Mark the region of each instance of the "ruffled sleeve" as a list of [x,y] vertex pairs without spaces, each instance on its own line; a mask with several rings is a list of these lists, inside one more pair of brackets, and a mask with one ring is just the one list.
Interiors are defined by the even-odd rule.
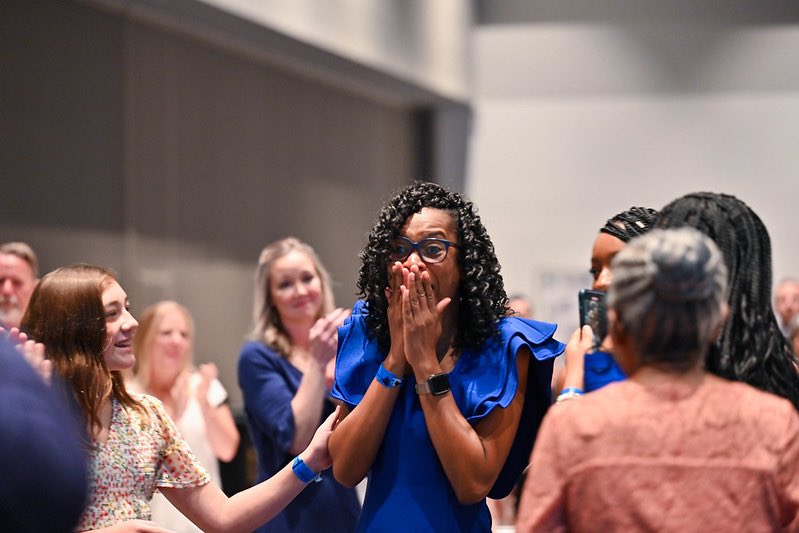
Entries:
[[335,368],[335,379],[331,394],[333,398],[343,401],[351,410],[360,403],[385,356],[379,352],[376,340],[369,338],[364,317],[364,304],[361,300],[354,305],[352,314],[338,330],[338,350]]
[[551,381],[554,358],[564,351],[566,345],[552,338],[557,326],[553,324],[510,316],[500,322],[498,335],[487,342],[479,353],[469,352],[461,356],[466,359],[459,365],[450,380],[457,401],[468,421],[474,426],[498,406],[504,408],[511,404],[518,388],[519,378],[516,363],[517,353],[525,346],[532,355],[528,370],[524,407],[515,439],[505,464],[493,488],[489,493],[489,497],[500,498],[507,496],[527,465],[538,428],[551,402]]
[[[557,325],[548,323],[511,317],[500,320],[499,334],[486,342],[481,350],[465,350],[450,375],[450,384],[455,401],[466,419],[474,426],[498,406],[504,408],[511,404],[518,388],[517,354],[522,347],[527,347],[533,356],[529,365],[524,408],[515,439],[505,464],[489,496],[493,498],[500,498],[509,494],[528,462],[538,428],[551,402],[551,381],[554,358],[562,353],[566,346],[553,338]],[[378,350],[376,340],[369,338],[365,324],[363,303],[358,301],[350,318],[339,329],[339,344],[336,365],[335,382],[331,393],[333,397],[344,402],[351,410],[360,403],[385,356]]]
[[209,475],[181,435],[175,424],[165,411],[160,401],[142,394],[141,398],[147,398],[143,402],[150,413],[152,426],[160,435],[163,440],[162,454],[163,459],[156,473],[156,487],[185,488],[202,486],[210,481]]

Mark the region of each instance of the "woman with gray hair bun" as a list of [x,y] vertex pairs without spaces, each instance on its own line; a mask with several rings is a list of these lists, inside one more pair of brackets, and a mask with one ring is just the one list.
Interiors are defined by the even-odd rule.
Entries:
[[[630,377],[584,397],[555,404],[544,420],[531,459],[531,465],[522,496],[517,531],[795,531],[799,530],[799,417],[789,401],[740,382],[729,381],[706,372],[703,365],[706,352],[719,333],[727,312],[727,273],[722,254],[710,238],[691,228],[653,231],[633,241],[612,261],[614,277],[609,290],[609,320],[617,360]],[[592,332],[586,327],[574,333],[566,350],[589,350]]]

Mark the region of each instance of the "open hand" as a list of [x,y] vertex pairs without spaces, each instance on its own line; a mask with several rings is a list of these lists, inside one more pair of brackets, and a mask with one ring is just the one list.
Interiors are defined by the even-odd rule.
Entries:
[[404,343],[407,361],[413,367],[436,359],[436,348],[442,332],[442,319],[444,310],[451,303],[451,298],[447,297],[438,302],[432,287],[429,273],[425,271],[420,272],[417,266],[413,265],[408,275],[407,284],[402,287],[402,306],[404,326]]
[[0,326],[0,336],[4,337],[15,346],[25,359],[49,386],[52,378],[52,361],[45,358],[45,345],[28,338],[27,334],[14,327],[7,331]]
[[199,365],[198,369],[201,379],[196,390],[196,396],[199,402],[203,403],[208,401],[208,392],[211,384],[218,375],[218,367],[213,363],[207,363]]
[[390,338],[390,353],[388,357],[392,360],[388,364],[397,363],[403,370],[400,375],[404,373],[404,369],[407,365],[404,344],[404,321],[402,303],[402,287],[407,285],[409,275],[410,271],[399,262],[395,262],[390,268],[389,277],[389,286],[385,289],[385,293],[388,303],[387,315],[388,319]]

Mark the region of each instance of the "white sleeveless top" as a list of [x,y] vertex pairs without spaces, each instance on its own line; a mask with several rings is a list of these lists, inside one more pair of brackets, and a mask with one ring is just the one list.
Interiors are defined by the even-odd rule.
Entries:
[[[179,420],[175,420],[177,427],[191,449],[209,473],[212,482],[221,485],[219,465],[208,438],[200,404],[196,398],[196,390],[202,379],[199,373],[194,372],[190,378],[189,389],[189,396],[184,410]],[[160,492],[156,492],[151,500],[152,521],[177,533],[197,533],[202,531],[176,509]],[[228,397],[226,390],[218,379],[214,379],[209,386],[208,395],[209,404],[214,407],[220,406]]]

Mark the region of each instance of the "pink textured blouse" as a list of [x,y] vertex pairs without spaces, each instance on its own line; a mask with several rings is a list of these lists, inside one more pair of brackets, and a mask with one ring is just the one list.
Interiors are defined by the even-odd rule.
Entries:
[[209,482],[209,475],[191,451],[159,400],[151,396],[134,394],[135,398],[141,402],[149,414],[150,421],[147,426],[136,411],[123,408],[119,402],[112,400],[112,418],[106,443],[96,442],[89,456],[89,500],[76,530],[82,531],[107,527],[119,522],[135,519],[149,520],[151,515],[149,503],[157,487],[183,488],[201,486]]
[[517,526],[518,532],[541,531],[605,532],[616,531],[696,532],[717,531],[799,531],[799,416],[788,401],[745,385],[706,375],[698,386],[679,382],[647,387],[633,380],[615,383],[583,397],[554,405],[545,418],[536,443],[522,495]]

